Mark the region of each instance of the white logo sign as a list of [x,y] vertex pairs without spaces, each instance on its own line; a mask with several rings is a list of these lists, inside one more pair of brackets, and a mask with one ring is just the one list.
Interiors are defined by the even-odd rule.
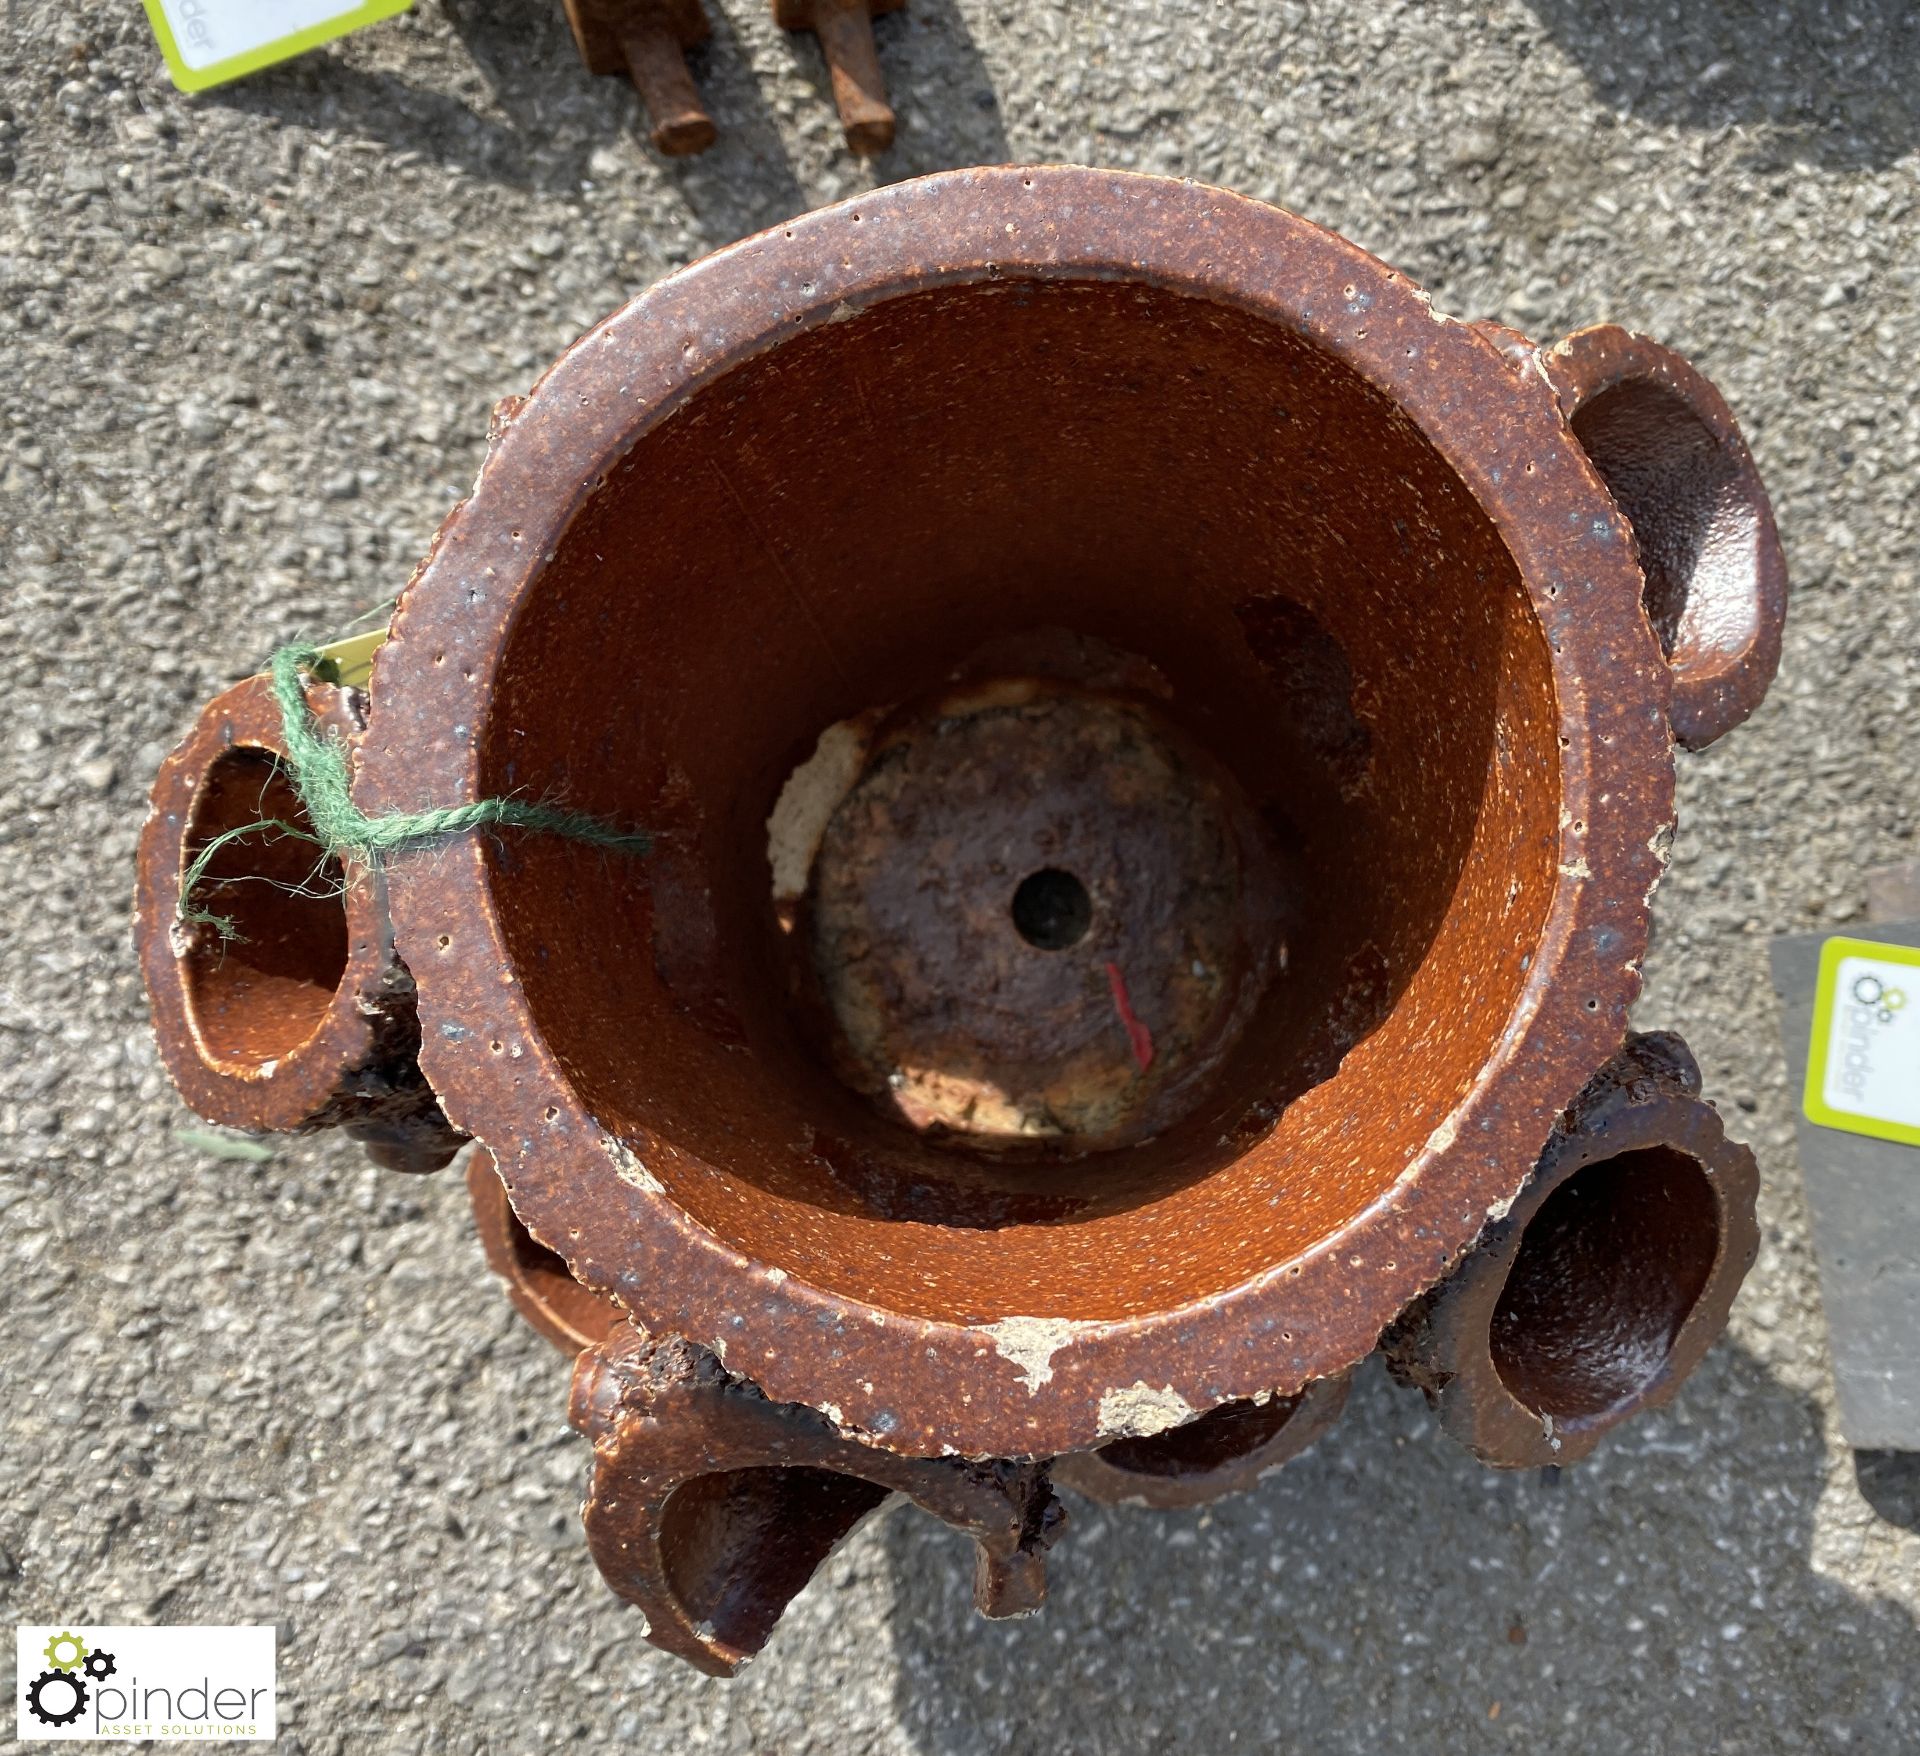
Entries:
[[28,1740],[270,1740],[276,1736],[276,1646],[273,1626],[47,1626],[17,1627],[17,1737]]
[[1829,1126],[1920,1145],[1920,949],[1842,937],[1823,946],[1804,1108],[1810,1120]]
[[276,41],[360,10],[360,0],[159,0],[185,64],[195,70],[266,47]]
[[173,81],[182,90],[201,91],[316,47],[362,27],[407,11],[413,0],[144,0],[145,7]]

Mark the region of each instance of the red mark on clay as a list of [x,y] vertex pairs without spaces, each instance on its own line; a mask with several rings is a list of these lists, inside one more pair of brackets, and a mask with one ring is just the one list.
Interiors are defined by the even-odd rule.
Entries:
[[1134,1011],[1122,972],[1116,963],[1107,961],[1105,968],[1117,1013],[1128,1037],[1134,1058],[1142,1073],[1150,1067],[1154,1057],[1154,1047],[1150,1030]]

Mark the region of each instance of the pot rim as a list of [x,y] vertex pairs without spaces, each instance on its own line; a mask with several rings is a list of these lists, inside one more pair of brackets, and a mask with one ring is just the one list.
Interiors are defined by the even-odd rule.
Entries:
[[[1445,1273],[1524,1187],[1554,1118],[1623,1040],[1674,812],[1669,675],[1644,614],[1632,537],[1537,372],[1509,361],[1475,326],[1441,316],[1407,278],[1334,234],[1279,209],[1194,182],[1082,168],[1009,166],[942,173],[856,197],[747,239],[665,278],[572,345],[522,402],[504,403],[471,496],[447,518],[401,599],[376,667],[355,792],[374,815],[476,798],[484,711],[523,596],[602,475],[645,433],[722,374],[787,339],[895,296],[987,278],[1137,281],[1237,308],[1301,334],[1393,399],[1473,495],[1512,556],[1548,643],[1562,746],[1557,881],[1532,964],[1496,1051],[1394,1184],[1344,1227],[1296,1259],[1180,1308],[1112,1321],[1013,1318],[972,1326],[890,1311],[814,1286],[747,1257],[674,1204],[632,1152],[597,1124],[536,1027],[498,928],[484,844],[474,837],[390,868],[391,911],[400,951],[418,983],[423,1069],[453,1123],[489,1145],[523,1222],[588,1284],[618,1296],[644,1325],[710,1345],[773,1398],[818,1407],[855,1436],[905,1454],[1048,1455],[1172,1425],[1240,1396],[1290,1392],[1363,1359],[1387,1324]],[[488,1041],[512,1044],[509,1075]]]

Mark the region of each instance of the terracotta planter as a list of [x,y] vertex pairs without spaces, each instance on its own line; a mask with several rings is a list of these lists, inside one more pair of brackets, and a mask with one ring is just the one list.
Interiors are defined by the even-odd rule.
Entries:
[[1700,1099],[1700,1072],[1685,1044],[1670,1033],[1632,1036],[1557,1123],[1531,1184],[1460,1269],[1414,1309],[1384,1344],[1390,1366],[1403,1381],[1425,1390],[1446,1429],[1488,1463],[1504,1468],[1577,1462],[1623,1421],[1669,1400],[1724,1328],[1733,1298],[1757,1254],[1757,1168],[1751,1150],[1727,1139],[1715,1109]]
[[[714,1372],[865,1454],[920,1460],[1048,1458],[1181,1435],[1196,1492],[1254,1477],[1284,1450],[1275,1404],[1329,1411],[1339,1379],[1517,1205],[1561,1115],[1622,1045],[1673,822],[1673,738],[1701,744],[1755,706],[1776,662],[1785,577],[1763,491],[1723,402],[1672,354],[1612,329],[1542,350],[1497,327],[1444,319],[1404,277],[1307,222],[1214,189],[1086,170],[1010,168],[949,174],[871,194],[740,244],[667,279],[583,339],[499,419],[482,473],[404,596],[375,669],[355,799],[375,815],[508,793],[557,799],[658,836],[644,860],[524,833],[462,839],[388,871],[396,947],[419,987],[422,1070],[455,1125],[486,1143],[524,1236],[632,1322],[596,1348]],[[1740,1183],[1713,1164],[1720,1231],[1688,1343],[1718,1326],[1741,1273]],[[1714,1158],[1691,1121],[1672,1150]]]
[[[515,416],[401,607],[376,669],[361,796],[377,812],[507,790],[549,793],[664,837],[643,864],[556,841],[475,842],[393,871],[395,924],[428,1010],[423,1064],[455,1120],[488,1142],[528,1226],[653,1328],[715,1344],[777,1399],[838,1407],[847,1428],[903,1452],[1080,1450],[1347,1368],[1520,1191],[1552,1117],[1621,1041],[1671,821],[1670,672],[1647,621],[1634,535],[1543,381],[1352,247],[1291,217],[1208,190],[1090,172],[1000,170],[930,178],[802,220],[675,275],[581,342]],[[915,1133],[838,1078],[771,894],[766,825],[787,781],[828,728],[926,700],[998,659],[1001,673],[1126,695],[1224,769],[1269,836],[1237,855],[1292,915],[1246,928],[1285,962],[1197,1090],[1122,1154],[993,1155]],[[981,955],[1046,959],[1038,1004],[1069,987],[1123,1039],[1098,955],[1023,948],[1008,903]],[[1100,802],[1044,795],[1005,847],[1004,889],[1080,857],[1069,819]],[[1054,627],[1095,648],[1072,661],[1021,638]],[[1129,893],[1100,903],[1124,931]]]
[[[311,832],[304,810],[280,766],[285,754],[279,715],[265,678],[252,678],[218,696],[158,773],[139,851],[136,938],[163,1060],[186,1101],[203,1116],[224,1126],[260,1131],[308,1131],[343,1125],[384,1168],[431,1172],[448,1164],[466,1138],[449,1128],[417,1066],[418,1032],[412,979],[395,952],[381,877],[331,858],[297,836],[269,832],[230,844],[217,855],[193,904],[232,921],[232,938],[182,918],[183,869],[203,845],[222,832],[265,818]],[[352,692],[314,685],[308,702],[322,726],[348,741],[360,735],[364,702]]]

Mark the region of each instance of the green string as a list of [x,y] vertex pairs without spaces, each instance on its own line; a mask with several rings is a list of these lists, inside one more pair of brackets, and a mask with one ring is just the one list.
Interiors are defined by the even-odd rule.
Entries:
[[338,682],[338,671],[317,647],[292,645],[275,652],[271,666],[272,693],[280,710],[286,752],[282,762],[311,823],[311,831],[278,819],[263,819],[222,832],[200,847],[183,876],[178,911],[181,921],[210,926],[224,941],[236,938],[233,919],[192,905],[192,897],[220,849],[242,838],[272,831],[309,843],[331,855],[376,867],[386,855],[410,852],[480,828],[520,828],[639,855],[648,851],[652,840],[645,832],[621,831],[590,814],[546,803],[501,797],[416,812],[369,817],[352,801],[346,749],[339,736],[319,730],[306,700],[303,671],[324,682]]

